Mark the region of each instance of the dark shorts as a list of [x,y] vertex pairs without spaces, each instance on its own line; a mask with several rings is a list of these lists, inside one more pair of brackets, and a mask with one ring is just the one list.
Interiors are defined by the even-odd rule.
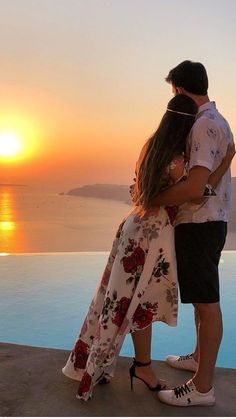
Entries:
[[218,268],[221,252],[225,243],[227,232],[227,223],[222,221],[214,221],[212,222],[179,224],[175,229],[175,243],[179,286],[181,299],[182,303],[213,303],[218,302],[220,298],[219,291],[219,273]]

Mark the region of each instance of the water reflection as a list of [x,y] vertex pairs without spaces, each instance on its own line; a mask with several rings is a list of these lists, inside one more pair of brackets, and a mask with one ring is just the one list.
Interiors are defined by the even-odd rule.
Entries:
[[16,224],[13,215],[13,208],[14,206],[12,201],[13,199],[11,193],[8,191],[6,191],[2,190],[0,196],[0,223],[1,245],[1,252],[9,252],[11,245],[10,245],[13,241],[16,228]]
[[5,190],[1,191],[0,203],[1,213],[1,221],[5,221],[12,217],[12,207],[13,209],[12,200],[12,196],[10,192],[8,191],[3,191]]
[[9,190],[0,188],[0,234],[1,238],[0,245],[0,254],[3,255],[3,254],[16,251],[22,247],[23,238],[18,227],[17,218],[17,210],[15,201],[13,193]]
[[5,232],[7,231],[11,231],[15,230],[16,226],[16,223],[12,221],[0,221],[0,230]]

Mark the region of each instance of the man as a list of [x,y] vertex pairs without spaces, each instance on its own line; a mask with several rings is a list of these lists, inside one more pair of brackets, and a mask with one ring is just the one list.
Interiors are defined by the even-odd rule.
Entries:
[[[230,185],[231,181],[230,170],[225,173],[212,196],[200,205],[190,202],[203,195],[210,173],[217,168],[226,152],[229,143],[233,142],[233,135],[227,122],[217,110],[214,102],[210,102],[207,92],[208,88],[208,78],[204,66],[200,63],[188,61],[184,61],[169,72],[166,81],[170,83],[175,94],[181,93],[190,96],[197,104],[199,108],[196,120],[189,137],[187,149],[189,153],[189,173],[187,179],[161,193],[155,201],[153,205],[179,205],[175,231],[175,241],[179,284],[182,303],[192,303],[194,307],[197,339],[196,348],[192,354],[183,356],[168,356],[166,362],[176,368],[190,370],[195,372],[193,378],[186,383],[172,390],[159,391],[159,399],[168,404],[183,406],[200,405],[213,405],[215,401],[213,382],[214,369],[222,336],[222,318],[220,306],[218,265],[227,234],[227,222],[230,203]],[[211,185],[207,185],[211,191]]]

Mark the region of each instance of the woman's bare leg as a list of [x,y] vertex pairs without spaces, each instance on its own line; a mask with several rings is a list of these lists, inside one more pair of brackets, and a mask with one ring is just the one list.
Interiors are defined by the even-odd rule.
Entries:
[[[151,346],[152,328],[152,324],[144,329],[135,331],[132,333],[132,337],[134,348],[136,361],[146,363],[151,360]],[[155,387],[159,382],[153,369],[151,363],[149,366],[143,367],[136,367],[135,370],[137,376],[144,379],[151,387]]]
[[145,363],[150,361],[151,359],[151,343],[152,329],[152,325],[151,325],[146,328],[141,330],[134,331],[132,334],[132,338],[134,346],[135,356],[136,361],[142,362]]

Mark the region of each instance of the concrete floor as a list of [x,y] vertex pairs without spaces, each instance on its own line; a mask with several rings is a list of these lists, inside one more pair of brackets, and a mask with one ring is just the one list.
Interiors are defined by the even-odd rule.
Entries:
[[[55,416],[59,417],[68,416],[84,417],[89,416],[183,416],[191,417],[198,416],[204,417],[211,416],[236,416],[236,369],[216,368],[215,386],[217,401],[216,405],[212,407],[190,407],[184,408],[167,406],[159,402],[155,393],[149,391],[143,383],[138,380],[134,382],[134,391],[130,390],[128,370],[130,358],[120,357],[117,367],[116,375],[110,384],[103,386],[96,386],[91,400],[87,402],[81,402],[75,398],[78,382],[68,379],[61,373],[61,369],[67,359],[69,352],[64,350],[60,350],[1,343],[0,348],[0,363],[1,367],[0,386],[0,416]],[[171,385],[175,386],[182,383],[187,379],[191,377],[191,373],[174,370],[161,361],[153,361],[159,376],[167,379]]]

